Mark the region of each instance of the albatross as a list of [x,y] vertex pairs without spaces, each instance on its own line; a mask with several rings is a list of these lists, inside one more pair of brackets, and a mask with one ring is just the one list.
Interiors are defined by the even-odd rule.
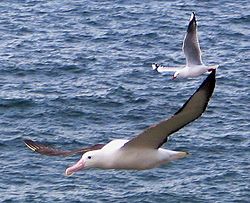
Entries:
[[186,65],[181,67],[167,67],[154,63],[152,64],[152,68],[158,72],[175,72],[173,76],[173,79],[178,78],[176,77],[181,78],[196,77],[206,72],[209,72],[219,67],[219,65],[210,65],[206,66],[202,61],[201,55],[201,51],[197,34],[197,26],[196,17],[194,12],[192,12],[186,34],[183,41],[183,45],[182,47],[186,60]]
[[90,147],[66,151],[50,147],[35,141],[29,139],[23,140],[27,147],[34,151],[44,155],[53,156],[68,156],[76,154],[82,154],[82,156],[78,162],[66,169],[65,174],[68,176],[82,169],[94,168],[107,169],[124,169],[141,170],[154,168],[171,161],[186,157],[188,153],[184,151],[175,151],[162,148],[162,145],[167,142],[169,136],[191,122],[200,117],[205,110],[214,90],[215,84],[215,70],[213,70],[207,77],[196,91],[175,114],[168,119],[162,121],[146,129],[138,135],[129,140],[125,139],[115,139],[106,144],[97,144]]

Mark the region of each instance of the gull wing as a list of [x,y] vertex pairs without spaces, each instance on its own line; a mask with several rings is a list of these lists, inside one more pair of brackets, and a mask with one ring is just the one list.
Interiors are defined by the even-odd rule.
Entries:
[[206,108],[209,100],[214,90],[216,80],[215,75],[216,71],[214,70],[210,74],[196,91],[188,100],[172,117],[157,124],[153,126],[148,128],[136,137],[125,143],[123,147],[124,149],[129,148],[151,148],[156,149],[162,146],[167,140],[170,135],[196,119],[202,115]]
[[181,68],[185,68],[183,67],[168,67],[164,66],[154,63],[152,65],[153,70],[155,70],[160,73],[165,72],[175,72],[181,69]]
[[41,154],[49,156],[70,156],[76,154],[83,154],[89,151],[97,150],[102,148],[106,144],[97,144],[93,146],[85,148],[78,149],[66,151],[62,150],[47,146],[43,144],[36,142],[33,141],[29,139],[25,139],[24,142],[27,147],[33,151],[34,151]]
[[202,65],[201,52],[197,34],[197,25],[196,20],[195,13],[193,12],[190,19],[186,35],[185,36],[183,43],[183,50],[186,58],[186,62],[187,66],[198,65]]

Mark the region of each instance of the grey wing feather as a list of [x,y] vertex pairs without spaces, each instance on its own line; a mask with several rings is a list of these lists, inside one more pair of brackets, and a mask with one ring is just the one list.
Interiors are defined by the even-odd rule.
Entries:
[[139,147],[144,148],[152,148],[156,149],[162,146],[167,140],[170,135],[196,119],[201,116],[201,115],[205,110],[207,106],[209,100],[212,95],[215,85],[215,69],[204,81],[201,85],[197,90],[181,108],[170,118],[161,122],[160,123],[148,128],[136,137],[132,139],[123,146],[124,148],[128,147],[139,148]]
[[184,39],[183,44],[183,49],[186,59],[186,63],[188,66],[197,65],[202,65],[201,52],[197,34],[197,24],[195,14],[193,11],[188,27],[187,32]]
[[29,139],[25,139],[24,142],[27,147],[33,151],[34,151],[41,154],[49,156],[70,156],[76,154],[83,154],[89,151],[100,149],[106,144],[98,144],[90,147],[78,149],[65,151],[66,150],[61,150],[51,147],[45,145],[37,142],[35,142]]
[[156,64],[152,64],[153,70],[155,70],[160,73],[165,72],[175,72],[185,67],[168,67]]

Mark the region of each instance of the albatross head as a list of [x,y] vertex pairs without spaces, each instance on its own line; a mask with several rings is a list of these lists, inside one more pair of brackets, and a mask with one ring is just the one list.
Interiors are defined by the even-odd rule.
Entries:
[[72,166],[67,168],[65,172],[65,175],[69,176],[70,175],[74,174],[73,173],[83,169],[96,167],[101,166],[103,161],[104,161],[102,157],[101,156],[100,150],[93,150],[95,151],[90,151],[83,154],[80,160]]

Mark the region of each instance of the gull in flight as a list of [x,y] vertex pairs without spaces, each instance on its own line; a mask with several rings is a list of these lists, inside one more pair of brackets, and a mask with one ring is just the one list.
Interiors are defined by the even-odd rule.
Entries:
[[176,77],[181,78],[196,77],[208,71],[210,72],[211,71],[217,68],[218,68],[219,65],[211,65],[207,66],[203,64],[201,56],[201,52],[197,34],[197,25],[195,13],[193,12],[190,19],[186,34],[184,38],[183,45],[182,49],[183,49],[185,55],[186,61],[186,66],[180,67],[167,67],[154,63],[152,64],[152,68],[157,71],[160,72],[175,72],[173,76],[173,79],[178,78]]
[[205,110],[214,90],[215,84],[215,70],[213,70],[207,77],[196,91],[176,113],[168,119],[162,121],[146,129],[138,135],[130,140],[124,139],[116,139],[106,144],[97,144],[91,147],[67,151],[56,149],[28,139],[24,140],[24,142],[28,148],[43,155],[54,156],[68,156],[77,154],[81,154],[82,156],[79,161],[72,166],[68,167],[65,172],[66,176],[74,174],[73,173],[83,169],[93,168],[108,169],[126,169],[139,170],[150,169],[175,160],[186,157],[188,153],[183,151],[175,151],[162,148],[162,145],[167,142],[169,136],[191,122],[200,117]]

